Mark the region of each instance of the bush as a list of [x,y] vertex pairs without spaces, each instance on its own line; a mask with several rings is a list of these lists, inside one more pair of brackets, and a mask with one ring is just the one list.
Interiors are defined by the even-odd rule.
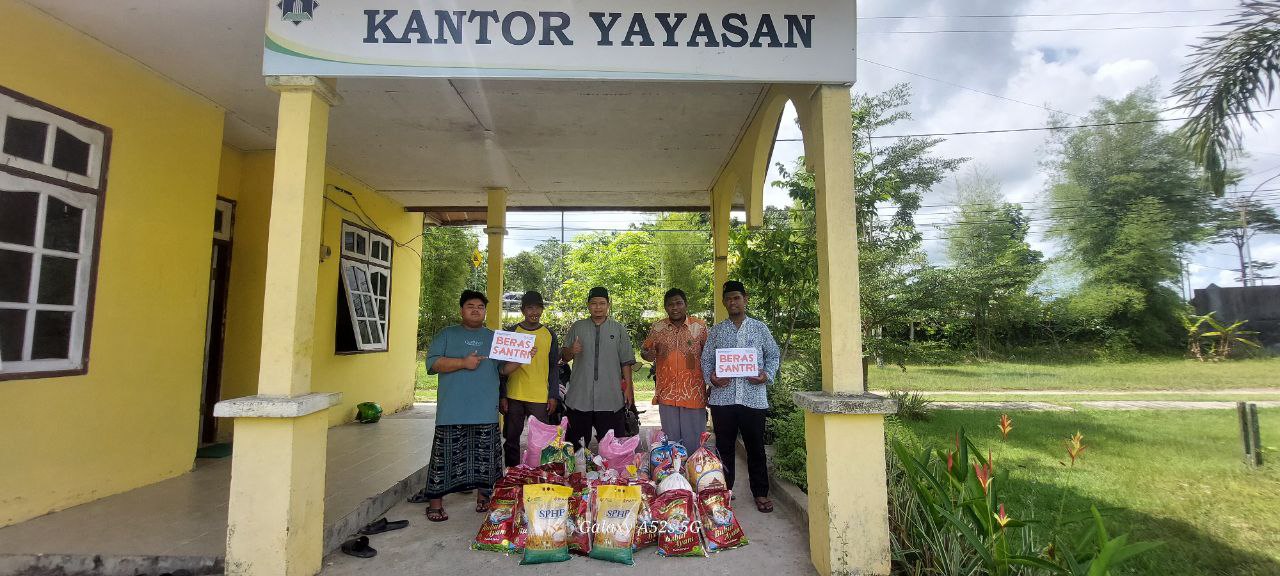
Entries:
[[793,394],[798,390],[821,390],[821,355],[816,339],[797,339],[789,354],[789,358],[783,362],[777,381],[768,390],[770,409],[766,429],[766,441],[774,446],[774,473],[807,491],[806,451],[804,412],[794,404]]
[[924,421],[930,419],[932,410],[930,406],[932,401],[918,393],[896,390],[889,390],[890,399],[895,400],[898,405],[896,415],[902,419],[912,421]]
[[915,449],[901,438],[903,431],[895,425],[890,427],[890,451],[886,456],[888,467],[891,546],[895,573],[954,575],[1103,575],[1135,556],[1155,548],[1159,543],[1128,543],[1125,535],[1111,537],[1097,508],[1092,506],[1088,514],[1072,518],[1051,530],[1039,529],[1033,511],[1008,510],[1000,497],[1002,486],[1008,482],[1008,472],[995,467],[994,461],[984,457],[962,430],[957,433],[954,451]]

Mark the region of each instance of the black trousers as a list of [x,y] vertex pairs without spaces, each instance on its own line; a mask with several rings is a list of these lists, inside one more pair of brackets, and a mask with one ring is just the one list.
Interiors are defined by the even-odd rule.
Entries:
[[623,429],[624,423],[623,409],[615,412],[605,411],[583,411],[568,409],[567,414],[569,421],[566,441],[571,442],[575,445],[575,450],[580,450],[585,446],[589,445],[589,439],[594,428],[596,441],[602,439],[608,430],[614,430],[616,435],[620,435]]
[[537,421],[549,424],[551,423],[547,410],[547,402],[527,402],[507,398],[508,410],[503,419],[503,442],[504,464],[509,467],[519,465],[521,448],[520,444],[521,436],[525,428],[528,416],[533,415]]
[[709,406],[716,440],[716,446],[724,466],[725,479],[730,489],[734,486],[737,436],[741,434],[747,453],[747,463],[750,486],[753,497],[768,497],[769,491],[767,460],[764,442],[767,410],[738,405],[718,406]]

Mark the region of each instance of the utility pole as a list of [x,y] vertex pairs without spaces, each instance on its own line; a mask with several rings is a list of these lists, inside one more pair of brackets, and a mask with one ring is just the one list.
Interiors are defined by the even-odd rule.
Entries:
[[1240,216],[1243,244],[1239,252],[1241,268],[1242,286],[1249,286],[1252,275],[1251,271],[1252,265],[1250,246],[1250,237],[1247,210],[1248,203],[1242,195],[1237,201]]

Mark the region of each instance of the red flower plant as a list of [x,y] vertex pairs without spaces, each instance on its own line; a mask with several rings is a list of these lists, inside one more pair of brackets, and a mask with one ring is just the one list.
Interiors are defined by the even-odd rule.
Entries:
[[1087,447],[1083,444],[1083,436],[1081,432],[1077,431],[1071,438],[1067,440],[1067,449],[1071,462],[1071,466],[1073,466],[1078,458]]
[[973,465],[975,474],[983,490],[984,494],[987,494],[994,470],[994,462],[990,452],[986,463],[980,466],[976,461]]
[[1004,504],[1000,503],[998,506],[998,513],[993,515],[1001,528],[1001,530],[1004,530],[1006,526],[1012,519],[1007,516]]
[[957,433],[955,437],[956,451],[949,451],[947,454],[946,462],[948,472],[952,472],[954,464],[954,459],[958,452],[960,444],[959,434]]
[[1007,414],[1001,414],[1000,421],[998,427],[1002,434],[1003,440],[1007,440],[1008,434],[1013,429],[1012,420]]

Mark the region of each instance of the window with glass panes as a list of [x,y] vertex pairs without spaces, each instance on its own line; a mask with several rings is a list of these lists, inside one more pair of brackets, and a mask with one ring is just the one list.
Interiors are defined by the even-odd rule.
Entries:
[[89,315],[98,232],[98,219],[109,139],[109,129],[0,87],[0,379],[82,373],[87,359]]
[[[341,256],[341,293],[345,296],[346,314],[351,333],[351,339],[338,338],[339,343],[345,340],[355,343],[351,351],[385,351],[387,347],[386,339],[388,322],[392,242],[388,236],[348,222],[343,222]],[[339,330],[345,330],[346,326],[339,326]],[[343,314],[338,317],[341,324]]]

